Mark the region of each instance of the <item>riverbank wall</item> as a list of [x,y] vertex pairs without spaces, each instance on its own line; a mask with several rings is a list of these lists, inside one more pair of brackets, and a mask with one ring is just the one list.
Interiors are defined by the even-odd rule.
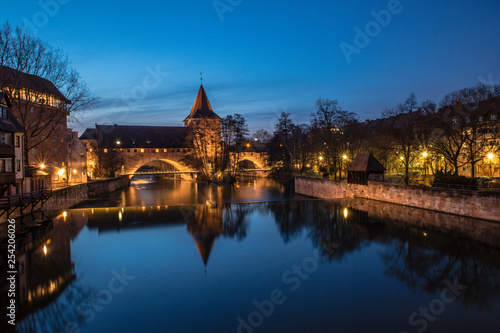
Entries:
[[130,180],[128,176],[117,178],[90,182],[53,190],[52,192],[52,196],[45,204],[43,208],[45,210],[51,210],[51,211],[69,208],[94,198],[98,198],[123,188],[130,184]]
[[344,181],[313,178],[298,175],[295,179],[295,192],[307,196],[325,199],[361,198],[435,211],[481,219],[500,222],[500,193],[443,189],[376,182],[369,182],[365,185],[348,184]]

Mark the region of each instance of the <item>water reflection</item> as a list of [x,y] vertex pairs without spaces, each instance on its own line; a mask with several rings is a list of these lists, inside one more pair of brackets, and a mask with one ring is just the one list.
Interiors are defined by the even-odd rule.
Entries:
[[106,197],[95,200],[89,204],[87,202],[83,207],[112,207],[181,205],[190,204],[203,204],[208,200],[216,202],[220,204],[227,203],[238,203],[272,201],[296,199],[306,199],[299,195],[294,195],[285,190],[283,186],[271,179],[263,178],[253,178],[246,180],[242,180],[232,186],[220,186],[174,179],[159,179],[156,182],[147,184],[133,185],[121,191],[113,193]]
[[[217,297],[225,299],[235,291],[224,283],[243,285],[266,281],[264,276],[281,276],[283,269],[274,253],[282,253],[290,260],[302,260],[316,249],[327,259],[322,264],[336,272],[340,263],[347,261],[356,266],[359,254],[367,254],[370,248],[375,248],[385,279],[402,281],[408,288],[390,297],[403,300],[415,295],[437,295],[443,287],[443,281],[457,279],[468,287],[459,301],[462,306],[488,312],[500,300],[500,243],[490,241],[500,236],[500,228],[496,224],[396,206],[355,201],[341,202],[305,201],[301,200],[252,204],[223,204],[214,209],[204,204],[172,206],[163,205],[117,208],[100,208],[71,210],[32,232],[24,239],[25,244],[18,255],[20,267],[25,267],[19,276],[20,302],[22,310],[20,332],[62,332],[69,321],[73,321],[89,332],[105,331],[91,323],[86,326],[77,310],[78,304],[94,295],[97,289],[90,286],[96,277],[89,276],[90,284],[85,284],[76,272],[94,264],[86,261],[101,260],[81,252],[76,253],[82,267],[75,270],[71,243],[83,233],[79,240],[79,248],[97,247],[112,261],[127,262],[128,270],[138,275],[137,280],[147,280],[152,273],[161,282],[168,276],[168,284],[185,283],[176,275],[189,276],[189,288],[200,289],[217,286]],[[425,224],[432,220],[441,221],[448,216],[447,224],[456,224],[460,232],[452,233],[434,230]],[[352,278],[376,288],[379,282],[370,279],[373,268],[360,267]],[[195,307],[206,304],[206,300],[188,292],[174,302],[178,307],[185,303]],[[251,275],[243,277],[238,281],[225,281],[235,272],[243,268],[251,262],[258,263]],[[296,294],[295,302],[302,304],[307,303],[312,312],[321,310],[326,303]],[[342,294],[343,285],[318,282],[314,290],[333,294]],[[152,293],[167,287],[157,282],[142,287],[151,289],[142,293],[143,303],[148,303]],[[246,313],[248,304],[245,296],[241,297],[229,304],[236,313]],[[209,318],[202,323],[211,331],[227,326],[223,319]],[[389,313],[394,304],[367,300],[371,307],[381,307]],[[203,275],[201,280],[197,279],[198,268],[210,269],[212,264],[214,275]],[[141,239],[141,247],[122,243],[130,239],[129,235]],[[119,321],[103,312],[99,315],[123,330]],[[182,258],[182,265],[161,265],[176,257]],[[135,305],[119,304],[120,311],[129,312]],[[265,239],[277,231],[279,238],[271,244]],[[163,307],[166,314],[170,305],[151,301],[152,306]],[[146,261],[155,267],[145,270],[138,262]],[[195,331],[196,323],[188,323],[189,327],[182,326],[187,331]],[[347,330],[348,323],[338,322],[339,330]],[[174,323],[177,319],[174,312],[165,316]],[[466,225],[476,226],[466,238]],[[189,254],[194,248],[199,258],[194,261]],[[158,322],[157,330],[161,330],[163,319],[154,317]],[[218,244],[222,245],[214,258],[210,258]],[[308,332],[306,325],[297,328],[297,332]],[[253,255],[246,246],[247,241],[253,246]],[[330,318],[318,326],[327,328]],[[184,234],[193,240],[189,243],[184,241]],[[301,249],[303,239],[310,245]],[[426,223],[418,218],[419,214],[426,217]],[[273,252],[266,253],[255,245]],[[489,230],[488,236],[478,230]],[[251,238],[255,233],[262,239]],[[284,320],[279,316],[271,320]],[[174,254],[165,250],[175,249]],[[494,324],[496,317],[489,317]],[[121,258],[125,250],[127,258]],[[329,248],[325,244],[336,245]]]

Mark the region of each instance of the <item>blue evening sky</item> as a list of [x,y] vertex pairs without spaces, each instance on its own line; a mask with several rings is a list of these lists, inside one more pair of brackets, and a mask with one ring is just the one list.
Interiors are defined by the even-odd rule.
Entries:
[[[414,91],[420,101],[431,99],[437,102],[448,92],[473,85],[500,81],[500,4],[499,0],[483,1],[420,0],[384,1],[336,1],[192,0],[166,1],[22,0],[2,3],[1,22],[9,21],[14,26],[26,22],[36,30],[36,35],[65,51],[94,94],[102,98],[99,107],[87,113],[82,120],[82,125],[74,125],[79,131],[94,124],[129,124],[182,126],[182,120],[188,115],[200,84],[200,72],[203,72],[203,83],[215,112],[222,116],[239,113],[246,117],[252,131],[262,128],[271,130],[281,111],[292,113],[296,122],[308,121],[318,97],[337,99],[343,108],[358,113],[360,120],[378,118],[385,107],[392,107]],[[358,40],[358,47],[348,63],[341,49],[341,42],[355,47],[356,26],[364,31],[368,23],[370,40]],[[379,12],[389,7],[393,10],[388,24],[374,25],[371,11]],[[148,73],[157,69],[161,72],[156,81]]]

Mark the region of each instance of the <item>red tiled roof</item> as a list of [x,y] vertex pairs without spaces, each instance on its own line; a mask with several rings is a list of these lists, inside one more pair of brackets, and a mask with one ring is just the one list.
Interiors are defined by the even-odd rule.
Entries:
[[212,118],[221,119],[213,110],[204,89],[202,84],[198,93],[192,108],[190,114],[186,119],[201,118]]

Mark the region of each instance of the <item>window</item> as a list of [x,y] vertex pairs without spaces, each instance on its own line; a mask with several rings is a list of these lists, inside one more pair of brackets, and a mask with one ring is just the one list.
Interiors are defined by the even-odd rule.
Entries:
[[484,118],[481,116],[478,118],[479,122],[483,122]]
[[0,107],[1,111],[1,118],[5,120],[8,120],[7,108],[3,107]]
[[497,120],[497,115],[491,115],[490,118],[490,120],[494,121]]
[[0,172],[5,172],[5,159],[0,159]]
[[16,159],[16,172],[22,171],[21,170],[21,161],[20,159]]
[[12,144],[12,133],[6,132],[0,132],[0,143],[3,144]]
[[21,137],[18,135],[16,135],[15,138],[15,145],[16,147],[20,147],[20,145]]
[[8,172],[12,172],[13,170],[12,159],[6,159],[5,162],[5,171]]

